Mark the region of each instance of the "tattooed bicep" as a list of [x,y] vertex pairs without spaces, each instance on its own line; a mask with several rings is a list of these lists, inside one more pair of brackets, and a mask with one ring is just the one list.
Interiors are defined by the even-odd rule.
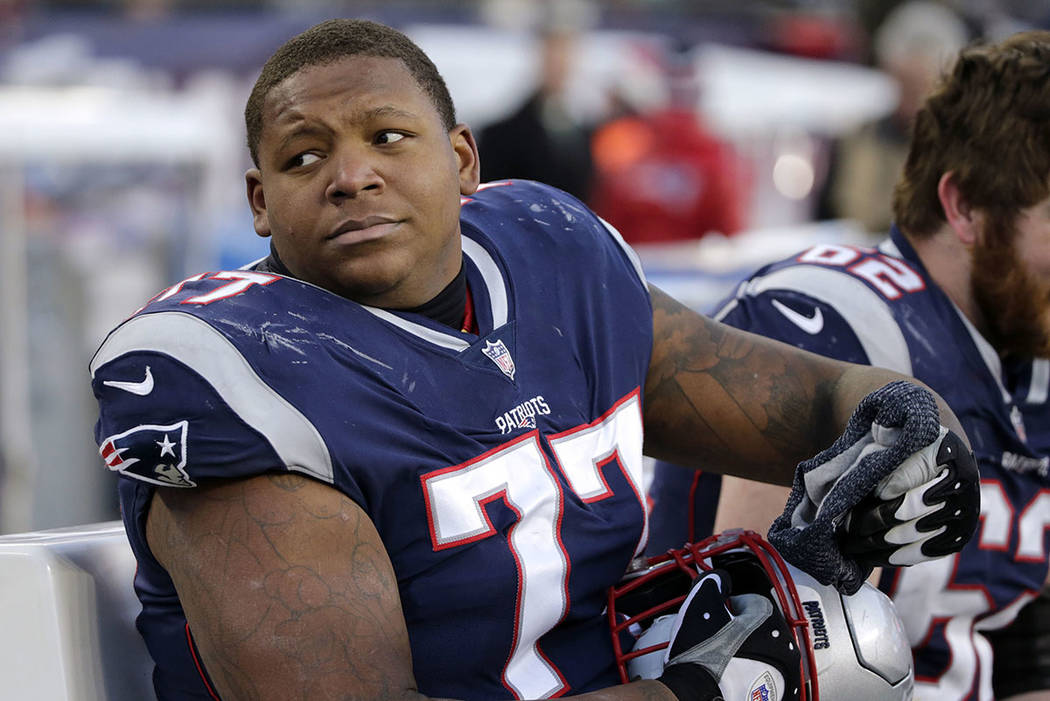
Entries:
[[[787,463],[810,455],[810,447],[816,444],[813,428],[821,422],[829,388],[841,372],[836,364],[787,345],[738,330],[693,312],[661,291],[653,287],[654,344],[645,393],[646,450],[650,455],[709,469],[753,474],[756,465]],[[773,478],[783,482],[783,474],[775,474]]]
[[301,475],[293,473],[274,473],[266,476],[269,482],[278,489],[288,492],[296,492],[303,488],[307,482],[307,478]]
[[410,653],[396,579],[380,536],[362,508],[331,486],[298,475],[280,474],[210,484],[178,494],[174,490],[158,491],[152,502],[148,540],[172,579],[207,671],[225,697],[248,698],[329,698],[328,693],[307,693],[302,680],[322,680],[348,698],[400,698],[404,690],[414,688]]

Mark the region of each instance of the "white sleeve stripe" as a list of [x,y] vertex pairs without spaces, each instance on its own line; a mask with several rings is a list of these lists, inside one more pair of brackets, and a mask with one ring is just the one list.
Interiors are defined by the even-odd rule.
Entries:
[[910,354],[906,340],[886,302],[874,291],[862,282],[844,273],[820,266],[800,265],[782,269],[750,281],[746,287],[745,295],[756,296],[768,290],[789,290],[807,295],[833,308],[850,326],[860,342],[871,365],[890,369],[908,375],[913,375]]
[[[333,467],[327,446],[314,425],[298,410],[263,381],[231,342],[207,323],[191,315],[179,312],[160,312],[135,317],[113,332],[98,350],[90,365],[92,378],[99,367],[128,353],[146,351],[162,353],[188,366],[202,376],[241,419],[267,439],[285,465],[290,469],[309,474],[328,483],[333,483]],[[164,388],[158,385],[153,391],[163,392]]]
[[1033,404],[1042,404],[1046,402],[1048,397],[1048,390],[1050,390],[1050,360],[1043,358],[1038,358],[1032,361],[1031,380],[1029,391],[1026,399],[1026,403]]
[[737,298],[732,298],[723,307],[719,309],[713,317],[717,321],[722,322],[726,316],[736,308],[739,303]]
[[509,306],[505,282],[499,268],[488,252],[479,244],[465,235],[462,235],[462,247],[465,255],[469,257],[478,269],[484,279],[488,291],[493,319],[493,328],[498,328],[507,323]]
[[713,317],[717,321],[722,322],[726,316],[732,312],[739,305],[739,300],[745,296],[747,292],[747,288],[749,281],[745,279],[737,284],[733,297],[729,299],[722,307],[717,310]]
[[631,262],[644,288],[648,289],[647,281],[640,261],[636,253],[624,239],[618,230],[609,223],[600,217],[598,217],[607,230],[624,251]]

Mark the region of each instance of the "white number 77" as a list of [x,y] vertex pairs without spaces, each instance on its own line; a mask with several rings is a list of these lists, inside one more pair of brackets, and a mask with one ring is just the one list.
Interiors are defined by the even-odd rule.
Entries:
[[[484,508],[487,503],[501,499],[519,518],[508,532],[508,543],[518,567],[518,614],[511,654],[502,675],[505,685],[519,698],[547,698],[567,687],[559,671],[541,654],[536,642],[566,614],[569,564],[559,531],[563,496],[557,478],[540,445],[541,436],[534,431],[465,463],[421,476],[435,551],[466,544],[497,534]],[[583,501],[592,502],[613,496],[602,471],[615,464],[622,468],[645,513],[642,479],[642,426],[639,396],[637,389],[622,400],[600,420],[551,437],[549,441],[565,479]],[[644,527],[635,554],[643,548],[648,534]]]

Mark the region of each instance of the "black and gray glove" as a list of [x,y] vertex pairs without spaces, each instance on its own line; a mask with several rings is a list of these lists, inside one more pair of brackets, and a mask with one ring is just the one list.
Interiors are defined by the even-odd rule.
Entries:
[[846,594],[855,593],[874,567],[909,565],[959,551],[976,531],[980,513],[980,479],[974,458],[959,436],[940,425],[936,402],[927,390],[904,381],[893,383],[865,397],[851,416],[845,432],[830,448],[799,465],[786,509],[770,528],[768,539],[789,562],[811,574],[820,583],[833,585]]
[[676,616],[665,653],[663,674],[658,678],[682,701],[733,701],[757,698],[782,701],[799,698],[801,686],[800,652],[783,616],[770,600],[758,594],[729,595],[731,585],[726,571],[716,570],[704,574],[695,582]]

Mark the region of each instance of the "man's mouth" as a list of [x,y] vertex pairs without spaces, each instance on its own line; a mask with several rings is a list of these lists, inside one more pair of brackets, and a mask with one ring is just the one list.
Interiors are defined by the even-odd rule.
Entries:
[[374,240],[387,236],[399,227],[402,222],[391,218],[379,216],[371,216],[361,219],[353,219],[345,221],[331,233],[327,239],[343,244],[351,244]]

